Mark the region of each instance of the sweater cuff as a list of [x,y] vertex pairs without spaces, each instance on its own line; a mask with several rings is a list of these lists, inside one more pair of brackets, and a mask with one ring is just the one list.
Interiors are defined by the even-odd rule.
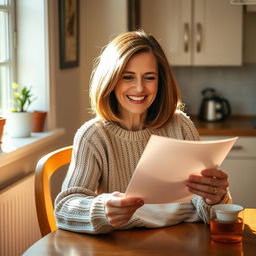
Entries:
[[222,199],[218,204],[231,204],[232,202],[232,200],[229,190],[228,190],[224,197]]
[[105,213],[105,202],[109,195],[110,194],[102,194],[93,199],[90,212],[92,225],[94,228],[94,234],[101,233],[108,233],[112,231],[114,229],[113,228],[109,222],[107,217]]
[[[197,213],[198,213],[199,217],[203,222],[208,223],[210,222],[210,213],[212,205],[206,203],[203,197],[196,195],[195,194],[192,198],[192,203],[196,209]],[[229,190],[218,204],[228,204],[232,203],[232,202]]]
[[202,196],[194,195],[191,201],[194,206],[195,207],[200,219],[205,223],[209,223],[210,219],[210,213],[211,205],[207,204]]

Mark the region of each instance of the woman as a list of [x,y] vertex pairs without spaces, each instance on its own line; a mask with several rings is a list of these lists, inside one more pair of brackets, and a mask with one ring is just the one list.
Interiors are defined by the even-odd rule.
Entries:
[[152,134],[186,140],[199,140],[199,135],[189,118],[180,109],[180,99],[178,90],[165,55],[159,44],[151,35],[141,32],[128,32],[119,36],[109,43],[102,53],[94,69],[92,77],[90,94],[92,107],[97,117],[87,122],[77,131],[74,141],[72,159],[68,172],[63,184],[61,192],[56,199],[55,206],[55,213],[58,227],[72,231],[98,234],[110,232],[115,229],[127,229],[135,227],[159,227],[172,225],[181,222],[209,221],[209,209],[212,204],[230,202],[230,197],[227,191],[228,184],[226,173],[215,169],[202,170],[201,175],[190,175],[185,183],[189,190],[194,194],[190,203],[174,203],[154,205],[147,205],[139,198],[124,198],[124,193],[145,147]]

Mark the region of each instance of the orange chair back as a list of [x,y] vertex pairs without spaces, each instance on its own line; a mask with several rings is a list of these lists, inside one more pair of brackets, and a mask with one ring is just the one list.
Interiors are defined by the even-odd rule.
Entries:
[[49,153],[40,159],[36,167],[35,178],[35,195],[37,215],[40,229],[42,236],[44,236],[53,231],[57,228],[56,224],[56,220],[54,214],[54,208],[50,188],[50,180],[52,175],[61,167],[65,165],[70,163],[71,159],[72,151],[72,146],[68,146]]

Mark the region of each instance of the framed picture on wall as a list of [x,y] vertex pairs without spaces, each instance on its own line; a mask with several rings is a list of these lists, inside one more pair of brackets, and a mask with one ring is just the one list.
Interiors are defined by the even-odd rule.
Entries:
[[59,0],[59,38],[60,60],[60,68],[63,69],[79,66],[79,0]]

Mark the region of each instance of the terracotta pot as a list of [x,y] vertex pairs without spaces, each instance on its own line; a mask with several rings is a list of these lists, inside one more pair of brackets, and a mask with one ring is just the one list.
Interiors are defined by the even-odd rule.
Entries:
[[2,139],[3,131],[6,120],[7,119],[5,119],[1,117],[0,118],[0,145],[2,143]]
[[35,111],[33,114],[33,125],[32,132],[43,132],[44,128],[45,119],[47,115],[47,112],[43,111]]

